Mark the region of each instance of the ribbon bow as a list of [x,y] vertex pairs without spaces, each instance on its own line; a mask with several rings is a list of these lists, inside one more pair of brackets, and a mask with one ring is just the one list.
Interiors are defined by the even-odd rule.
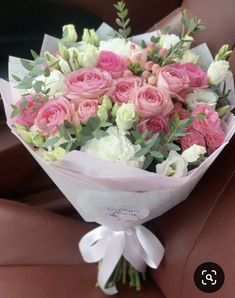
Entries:
[[105,288],[106,284],[119,260],[122,255],[137,271],[144,272],[146,268],[146,264],[150,267],[155,269],[159,266],[164,254],[164,248],[160,242],[153,233],[143,226],[139,225],[138,227],[123,231],[114,231],[104,226],[101,226],[89,232],[83,236],[79,243],[79,249],[84,260],[89,263],[97,262],[102,260],[98,273],[98,284],[105,294],[112,295],[118,292],[115,286],[110,288]]

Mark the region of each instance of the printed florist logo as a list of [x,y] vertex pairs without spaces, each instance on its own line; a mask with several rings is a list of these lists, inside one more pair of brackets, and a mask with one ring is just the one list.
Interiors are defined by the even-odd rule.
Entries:
[[110,218],[116,221],[128,222],[132,222],[140,220],[146,218],[149,214],[149,210],[145,209],[135,208],[129,206],[127,207],[115,207],[107,206],[101,208],[102,212],[105,216]]

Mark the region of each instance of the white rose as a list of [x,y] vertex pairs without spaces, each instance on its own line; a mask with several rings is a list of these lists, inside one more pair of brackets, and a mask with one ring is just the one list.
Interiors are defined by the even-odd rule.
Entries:
[[209,89],[197,89],[192,93],[188,94],[185,99],[186,104],[187,103],[191,110],[193,110],[198,104],[205,103],[209,105],[214,108],[215,108],[218,99],[218,95],[214,92]]
[[206,148],[203,146],[198,145],[194,144],[182,152],[182,156],[186,162],[187,160],[188,164],[190,162],[196,162],[200,157],[206,153]]
[[159,41],[159,44],[161,48],[169,49],[177,44],[180,40],[180,39],[177,35],[173,34],[162,34]]
[[50,90],[48,94],[50,97],[55,96],[61,95],[63,93],[65,86],[64,81],[65,77],[64,76],[59,70],[53,69],[52,71],[51,69],[50,76],[48,77],[43,76],[45,75],[38,76],[33,83],[33,84],[37,81],[41,81],[46,82],[46,88],[50,88]]
[[194,52],[190,50],[186,50],[183,55],[181,60],[179,61],[182,63],[192,63],[196,64],[199,58],[199,56],[194,53]]
[[188,172],[187,167],[188,164],[180,154],[173,150],[171,150],[166,160],[161,163],[156,165],[156,172],[161,175],[174,177],[178,177],[185,176],[187,173]]
[[139,46],[129,41],[128,42],[124,39],[120,38],[115,38],[108,40],[104,41],[100,41],[100,43],[99,50],[101,51],[105,50],[106,51],[111,51],[121,56],[130,56],[131,53],[136,50],[139,50],[140,48]]
[[86,142],[86,144],[81,148],[81,152],[82,151],[95,156],[99,158],[134,167],[141,168],[143,165],[144,160],[144,156],[139,157],[135,157],[136,152],[137,152],[141,149],[140,145],[133,145],[130,140],[126,137],[124,132],[119,131],[117,127],[112,126],[107,129],[108,136],[105,136],[99,139],[94,138]]
[[69,24],[64,26],[63,25],[62,31],[63,29],[64,38],[67,40],[65,41],[72,42],[76,42],[77,38],[77,35],[75,27],[73,24]]
[[77,69],[84,67],[92,67],[96,66],[98,58],[98,51],[96,47],[94,45],[90,44],[81,43],[78,47],[72,47],[68,49],[69,57],[69,63],[61,57],[59,63],[59,65],[63,73],[67,74]]
[[116,123],[118,128],[122,130],[127,130],[131,128],[132,127],[136,117],[136,114],[134,106],[132,103],[125,103],[121,105],[121,107],[117,110],[116,119]]
[[210,65],[207,71],[207,73],[209,80],[210,84],[216,85],[220,83],[220,82],[224,80],[228,72],[229,68],[229,62],[224,60],[216,60],[218,61],[213,61]]

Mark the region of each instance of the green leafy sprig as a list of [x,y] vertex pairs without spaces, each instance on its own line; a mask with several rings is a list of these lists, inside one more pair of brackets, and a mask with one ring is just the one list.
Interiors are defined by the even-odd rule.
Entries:
[[126,38],[130,35],[131,31],[131,27],[129,26],[130,20],[128,17],[128,9],[126,8],[126,4],[122,1],[118,1],[117,4],[114,4],[115,9],[116,7],[117,12],[117,16],[118,16],[115,21],[118,26],[120,27],[118,31],[120,35]]
[[145,155],[146,158],[144,163],[143,168],[146,169],[154,162],[155,164],[163,161],[167,156],[170,150],[180,151],[181,149],[177,142],[179,138],[184,136],[186,132],[186,128],[191,124],[193,120],[192,118],[180,119],[178,114],[176,112],[169,121],[168,128],[169,131],[167,135],[164,135],[162,131],[161,131],[150,138],[151,132],[146,131],[142,134],[136,130],[130,132],[134,140],[133,142],[140,145],[141,149],[136,153],[136,157],[141,157],[139,156]]

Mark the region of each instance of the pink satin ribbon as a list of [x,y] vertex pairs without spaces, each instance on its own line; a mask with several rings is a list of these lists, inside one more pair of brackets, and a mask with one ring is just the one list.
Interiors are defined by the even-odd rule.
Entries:
[[83,236],[79,243],[79,249],[84,260],[89,263],[98,262],[102,260],[99,267],[98,276],[98,284],[105,294],[112,295],[118,293],[116,287],[104,288],[121,256],[123,255],[126,260],[137,270],[141,272],[144,272],[146,268],[146,264],[150,267],[156,269],[159,265],[164,255],[164,248],[160,242],[153,233],[143,226],[139,225],[138,227],[123,231],[114,231],[104,226],[101,226],[89,232]]

